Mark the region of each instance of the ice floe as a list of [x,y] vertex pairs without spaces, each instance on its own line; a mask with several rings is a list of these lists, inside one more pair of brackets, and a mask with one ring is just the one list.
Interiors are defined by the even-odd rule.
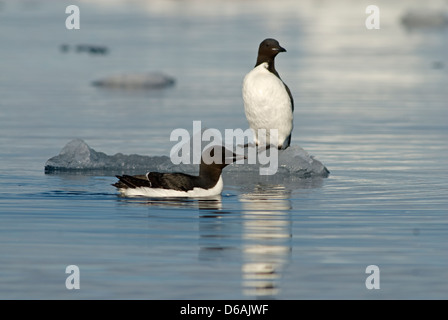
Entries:
[[[51,173],[66,172],[87,173],[93,171],[97,173],[108,174],[116,174],[125,173],[130,174],[141,173],[145,173],[149,171],[198,173],[198,164],[173,164],[169,156],[148,156],[133,154],[127,155],[120,153],[113,155],[109,155],[95,150],[90,147],[82,139],[76,139],[71,141],[63,148],[59,154],[49,159],[45,165],[45,173]],[[316,176],[325,177],[329,176],[329,170],[318,160],[307,153],[304,149],[297,145],[292,145],[287,150],[278,150],[278,169],[276,175],[285,175],[298,178],[304,178]],[[228,173],[240,173],[258,175],[261,164],[231,164],[224,170]]]

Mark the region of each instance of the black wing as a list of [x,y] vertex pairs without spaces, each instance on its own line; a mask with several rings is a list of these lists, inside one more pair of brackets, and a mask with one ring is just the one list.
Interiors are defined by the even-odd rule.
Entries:
[[152,172],[147,174],[148,179],[151,181],[153,188],[159,188],[176,190],[181,191],[186,191],[191,190],[198,185],[197,184],[198,177],[182,173],[162,173]]
[[[288,86],[282,81],[289,96],[291,103],[292,112],[294,112],[294,100],[292,96],[291,92]],[[286,140],[288,140],[287,145],[286,143],[285,149],[289,147],[291,142],[291,133],[287,138]]]
[[146,176],[142,175],[136,176],[122,175],[124,176],[115,176],[120,180],[116,183],[112,185],[116,187],[117,188],[128,188],[147,187],[151,187],[151,183],[147,180]]
[[294,100],[290,90],[288,86],[282,81],[289,96],[291,101],[291,106],[293,112],[294,110]]
[[130,176],[129,175],[117,176],[119,181],[112,185],[118,188],[136,188],[141,187],[158,188],[175,190],[180,191],[186,191],[191,190],[198,185],[196,185],[196,181],[198,177],[193,176],[182,173],[163,173],[151,172],[146,175]]

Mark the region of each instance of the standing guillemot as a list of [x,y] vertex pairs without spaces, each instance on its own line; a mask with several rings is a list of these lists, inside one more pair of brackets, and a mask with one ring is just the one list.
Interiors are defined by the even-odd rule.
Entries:
[[[127,196],[166,197],[207,197],[221,194],[223,187],[223,183],[221,175],[223,169],[228,165],[238,160],[245,159],[245,157],[236,154],[228,150],[222,146],[214,146],[205,150],[202,154],[198,177],[183,173],[169,173],[149,172],[144,175],[128,176],[130,175],[116,176],[120,180],[112,186],[118,188],[121,194]],[[216,151],[218,161],[214,161]]]
[[[294,104],[292,95],[287,85],[281,79],[275,68],[274,59],[279,52],[286,52],[286,49],[280,46],[278,41],[274,39],[266,39],[259,45],[258,55],[255,67],[244,78],[242,91],[244,103],[245,114],[254,135],[255,144],[257,145],[266,143],[266,146],[275,145],[280,149],[285,149],[289,147],[293,128],[293,118]],[[271,129],[278,129],[278,141],[270,141],[269,133]],[[266,142],[262,141],[258,136],[258,129],[266,129]]]

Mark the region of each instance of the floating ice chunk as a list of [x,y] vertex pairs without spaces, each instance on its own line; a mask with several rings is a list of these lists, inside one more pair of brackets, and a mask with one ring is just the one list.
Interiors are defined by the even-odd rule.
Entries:
[[[304,178],[315,176],[327,177],[329,173],[328,169],[318,160],[307,153],[304,149],[297,145],[292,145],[285,150],[274,150],[278,152],[278,167],[274,169],[276,175],[286,174]],[[261,161],[257,161],[256,164],[234,164],[225,169],[227,172],[254,173],[260,174],[260,169],[261,167],[265,168],[273,166],[271,162],[273,161],[272,156],[269,160],[270,163],[260,164]]]
[[97,80],[92,83],[94,86],[117,89],[159,89],[169,87],[175,84],[175,79],[171,77],[161,73],[153,72],[155,73],[130,74],[112,75],[103,79]]
[[185,171],[190,170],[194,170],[196,166],[176,166],[172,164],[169,157],[165,156],[154,156],[150,157],[133,154],[129,155],[118,153],[112,156],[106,154],[102,152],[98,152],[91,148],[81,139],[76,139],[69,142],[61,151],[58,155],[51,158],[46,162],[45,169],[45,173],[77,171],[79,172],[88,171],[92,171],[108,173],[112,172],[116,173],[125,172],[140,171],[144,172],[151,171],[171,171],[178,167]]
[[[118,153],[112,156],[95,150],[91,148],[81,139],[77,139],[69,142],[61,151],[60,154],[51,158],[46,162],[45,169],[45,173],[66,172],[85,172],[92,171],[99,172],[103,174],[117,174],[121,173],[134,174],[141,174],[149,171],[170,172],[181,172],[197,174],[199,166],[198,164],[184,164],[174,165],[169,156],[145,156],[133,154],[129,155]],[[302,178],[316,176],[323,177],[327,177],[329,172],[323,164],[297,145],[293,145],[287,149],[278,151],[278,166],[277,175],[285,175]],[[246,164],[231,164],[225,170],[226,173],[239,173],[259,175],[260,164]]]
[[304,149],[297,145],[292,145],[285,150],[279,150],[279,172],[286,171],[291,173],[302,174],[305,176],[317,175],[322,176],[328,176],[329,172],[327,168],[318,160],[313,157],[314,156],[308,154]]

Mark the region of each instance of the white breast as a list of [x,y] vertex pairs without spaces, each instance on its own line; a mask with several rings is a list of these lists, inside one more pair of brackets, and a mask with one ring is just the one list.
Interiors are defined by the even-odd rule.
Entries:
[[290,135],[293,128],[293,116],[291,100],[283,82],[276,76],[267,69],[267,63],[262,63],[247,74],[244,79],[243,84],[243,96],[245,112],[250,127],[254,132],[254,137],[256,144],[260,140],[258,136],[258,129],[266,129],[269,133],[269,129],[278,129],[278,141],[266,141],[281,146],[286,138]]
[[147,197],[155,198],[168,197],[191,197],[191,198],[215,196],[221,194],[223,187],[223,183],[221,175],[219,179],[214,187],[210,189],[197,188],[187,191],[188,192],[169,189],[155,188],[144,187],[134,188],[123,188],[119,190],[122,195],[132,197],[140,196]]

